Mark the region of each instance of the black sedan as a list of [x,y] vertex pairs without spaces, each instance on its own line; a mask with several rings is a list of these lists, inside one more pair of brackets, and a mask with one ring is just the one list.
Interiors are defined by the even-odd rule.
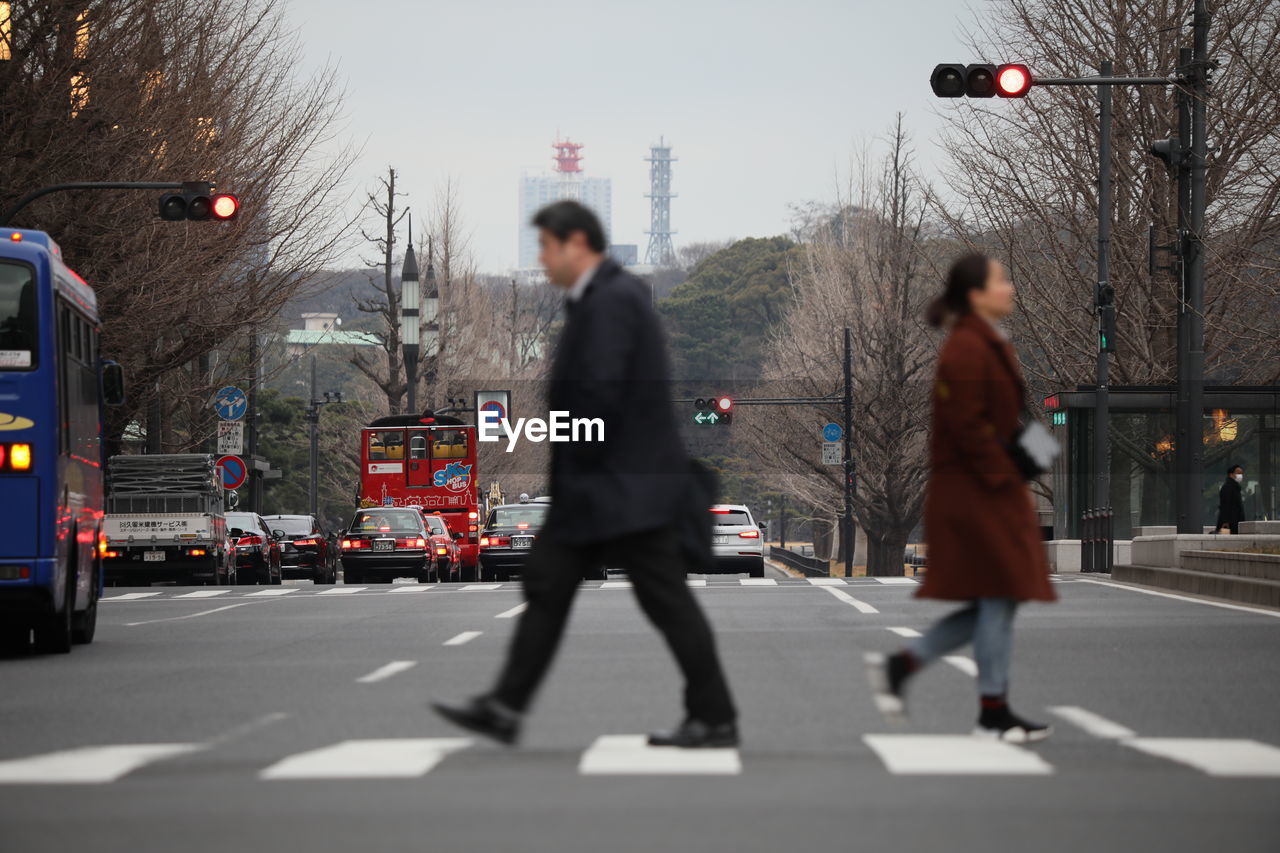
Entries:
[[388,583],[398,577],[413,577],[425,583],[434,577],[434,565],[429,532],[421,514],[416,508],[368,508],[358,511],[340,543],[345,584]]
[[251,512],[228,512],[226,516],[226,524],[235,546],[237,579],[239,584],[280,584],[282,580],[280,539],[261,516]]
[[310,578],[317,584],[336,584],[337,562],[336,543],[332,535],[326,532],[315,517],[308,515],[272,515],[263,517],[272,529],[284,530],[286,536],[281,542],[281,560],[283,575],[287,578]]
[[544,524],[550,508],[550,503],[530,503],[499,505],[491,510],[479,541],[479,561],[483,579],[505,581],[513,574],[520,574],[523,570],[534,539]]

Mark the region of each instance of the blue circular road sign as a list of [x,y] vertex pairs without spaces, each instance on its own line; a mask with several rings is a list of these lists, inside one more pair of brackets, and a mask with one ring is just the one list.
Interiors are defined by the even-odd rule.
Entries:
[[225,386],[216,393],[214,401],[214,408],[221,419],[233,421],[241,419],[246,414],[248,403],[246,394],[236,386]]
[[843,430],[837,423],[827,423],[822,430],[822,434],[825,441],[832,442],[840,440],[843,435]]

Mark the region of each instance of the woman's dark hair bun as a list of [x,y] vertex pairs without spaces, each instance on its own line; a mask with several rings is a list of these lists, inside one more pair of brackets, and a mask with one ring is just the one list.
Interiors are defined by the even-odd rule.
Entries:
[[970,312],[969,291],[985,288],[990,265],[990,258],[982,253],[974,252],[962,256],[954,262],[948,272],[942,293],[928,304],[925,315],[926,322],[933,327],[939,327],[951,316],[961,316]]

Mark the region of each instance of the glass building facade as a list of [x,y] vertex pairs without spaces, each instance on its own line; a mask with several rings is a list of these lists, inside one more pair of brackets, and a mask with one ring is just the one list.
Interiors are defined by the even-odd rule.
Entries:
[[[1058,416],[1051,415],[1054,431],[1065,449],[1050,477],[1054,501],[1054,539],[1079,538],[1081,512],[1100,504],[1113,508],[1115,539],[1130,539],[1137,526],[1175,525],[1175,393],[1171,387],[1113,387],[1110,391],[1110,493],[1105,503],[1093,500],[1093,435],[1095,394],[1088,385],[1075,391],[1056,394]],[[1200,516],[1204,526],[1213,526],[1217,513],[1219,491],[1230,465],[1243,465],[1245,475],[1243,486],[1246,519],[1270,520],[1280,518],[1280,386],[1250,387],[1205,387],[1205,409],[1202,420],[1203,461]]]

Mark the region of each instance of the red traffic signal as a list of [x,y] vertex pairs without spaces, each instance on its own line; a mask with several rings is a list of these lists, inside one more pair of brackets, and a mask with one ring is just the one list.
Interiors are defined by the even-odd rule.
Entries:
[[1025,65],[1017,64],[1007,64],[999,67],[995,78],[997,95],[1004,98],[1011,98],[1024,97],[1032,86],[1033,79],[1029,70]]
[[732,398],[725,396],[715,398],[715,410],[722,413],[726,413],[732,410],[733,406],[733,402]]
[[1027,66],[1019,64],[994,65],[990,64],[940,64],[934,68],[930,80],[931,87],[936,97],[953,98],[965,97],[986,98],[997,96],[1007,98],[1022,97],[1026,95],[1033,83],[1033,78]]
[[213,196],[211,207],[212,218],[222,221],[232,220],[238,216],[240,206],[237,197],[231,194],[222,193]]
[[238,216],[240,206],[237,196],[227,193],[212,193],[210,184],[201,182],[188,182],[184,187],[183,191],[165,194],[160,198],[158,216],[167,221],[189,220],[194,221],[226,221],[234,219]]

